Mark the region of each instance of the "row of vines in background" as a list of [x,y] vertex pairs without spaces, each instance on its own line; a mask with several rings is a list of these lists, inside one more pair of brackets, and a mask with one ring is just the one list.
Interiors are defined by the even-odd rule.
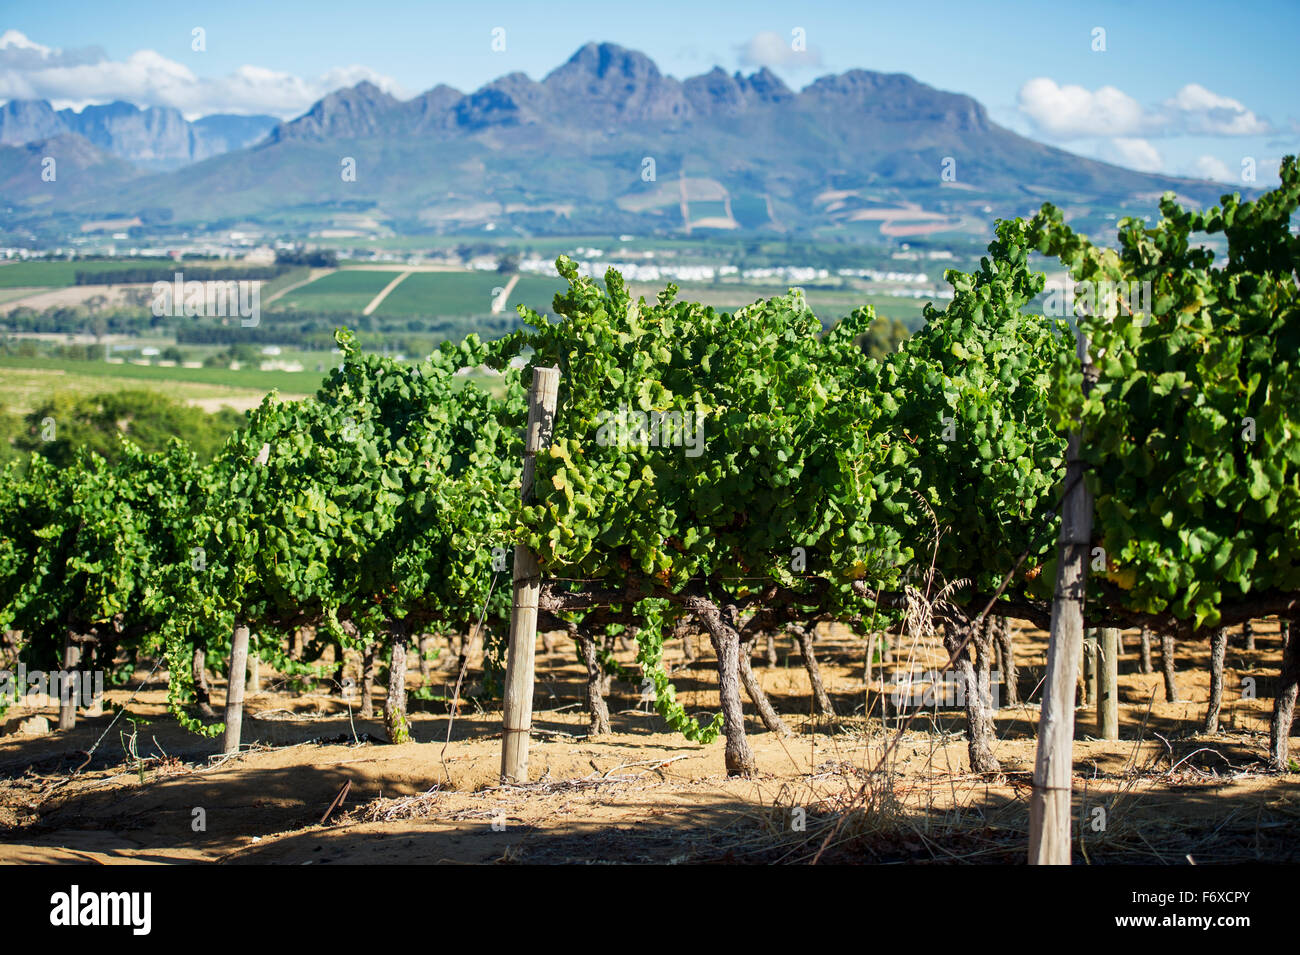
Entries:
[[[336,334],[344,359],[312,400],[264,403],[205,465],[180,443],[150,454],[128,445],[112,464],[86,450],[59,468],[39,456],[0,475],[0,626],[21,631],[27,664],[55,668],[75,643],[101,662],[166,658],[173,712],[198,732],[217,732],[194,715],[193,655],[224,661],[236,626],[252,628],[262,658],[290,668],[285,641],[308,625],[337,653],[388,661],[386,719],[390,739],[404,740],[406,647],[417,633],[502,632],[509,612],[509,553],[520,544],[537,556],[543,576],[542,624],[569,634],[596,689],[612,670],[641,684],[673,727],[700,741],[724,731],[730,772],[753,771],[739,706],[743,684],[770,730],[784,727],[750,672],[749,649],[767,633],[790,632],[808,652],[817,625],[837,621],[865,636],[920,617],[943,625],[946,647],[967,683],[975,768],[997,767],[976,744],[988,697],[965,652],[990,640],[983,610],[1044,625],[1049,613],[1067,428],[1083,425],[1088,484],[1095,496],[1098,581],[1089,623],[1150,626],[1188,638],[1258,616],[1293,613],[1300,581],[1300,320],[1295,305],[1300,243],[1289,225],[1300,196],[1300,172],[1286,159],[1280,188],[1251,203],[1225,196],[1222,207],[1194,214],[1165,199],[1159,223],[1121,222],[1118,251],[1091,246],[1049,206],[1031,220],[1002,221],[977,272],[948,274],[955,298],[893,353],[868,355],[875,313],[863,307],[826,332],[798,291],[726,314],[681,299],[671,285],[653,302],[632,299],[617,271],[598,286],[562,256],[556,265],[570,286],[554,300],[557,322],[521,309],[527,327],[489,344],[472,335],[414,366],[363,353],[352,333]],[[715,645],[723,713],[702,721],[683,711],[662,660],[665,639],[697,632]],[[533,500],[518,502],[529,369],[557,365],[562,381],[551,446],[538,457]],[[1029,311],[1045,287],[1034,253],[1058,258],[1077,280],[1103,289],[1089,313],[1051,318]],[[1089,336],[1099,381],[1085,399],[1072,324]],[[1130,315],[1107,298],[1135,283],[1152,285],[1150,311]],[[636,671],[620,670],[604,646],[617,633],[636,640]],[[487,364],[504,375],[495,393],[458,379],[457,370]],[[1194,244],[1195,233],[1226,233],[1229,252],[1222,264]]]

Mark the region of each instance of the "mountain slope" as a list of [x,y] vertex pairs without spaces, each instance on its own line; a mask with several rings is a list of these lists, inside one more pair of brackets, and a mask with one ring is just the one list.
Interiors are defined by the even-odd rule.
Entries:
[[[934,89],[908,76],[860,70],[820,78],[796,93],[765,69],[746,77],[717,70],[681,81],[662,74],[648,56],[610,44],[588,44],[540,81],[511,73],[465,95],[444,85],[403,103],[369,83],[331,93],[294,121],[278,124],[263,141],[68,207],[85,216],[143,206],[170,208],[175,222],[311,218],[361,210],[401,231],[461,231],[490,224],[528,233],[636,231],[679,233],[703,228],[793,232],[887,241],[952,231],[983,234],[993,216],[1022,214],[1049,198],[1085,216],[1150,211],[1158,194],[1172,189],[1194,204],[1218,201],[1218,185],[1141,173],[1082,158],[1027,139],[993,123],[982,106],[969,96]],[[355,161],[355,182],[339,175],[345,157]],[[44,121],[38,110],[23,118],[35,127]]]
[[140,173],[132,165],[103,151],[81,136],[65,132],[50,138],[22,144],[0,146],[0,197],[23,194],[33,199],[37,208],[56,208],[99,195],[106,189],[121,188]]
[[0,107],[0,144],[23,145],[70,133],[82,137],[97,148],[115,157],[136,163],[145,169],[167,170],[229,151],[253,145],[264,137],[278,122],[272,116],[239,116],[216,114],[190,123],[177,109],[160,107],[142,109],[123,101],[87,106],[79,112],[71,109],[54,110],[45,100],[11,100]]

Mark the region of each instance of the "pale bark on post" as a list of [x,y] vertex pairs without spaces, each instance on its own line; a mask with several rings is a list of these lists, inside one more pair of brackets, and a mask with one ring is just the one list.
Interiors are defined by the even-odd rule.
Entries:
[[223,754],[230,754],[238,752],[241,740],[244,695],[247,676],[246,672],[250,633],[247,625],[237,625],[233,631],[230,668],[228,678],[225,712],[225,730],[223,740]]
[[77,672],[81,657],[81,647],[73,630],[67,629],[65,636],[63,663],[64,676],[60,681],[60,705],[58,727],[61,731],[75,728],[77,707],[80,683]]
[[248,676],[246,688],[248,694],[253,695],[260,693],[261,689],[260,672],[260,656],[256,653],[250,653],[248,667]]
[[[512,611],[508,645],[503,704],[502,782],[527,782],[528,756],[532,718],[538,605],[540,594],[540,570],[535,555],[521,545],[516,545],[514,554]],[[558,368],[534,368],[530,391],[521,482],[521,502],[530,503],[533,496],[537,453],[549,446],[557,404],[560,373]]]
[[1211,654],[1210,677],[1210,695],[1203,729],[1206,734],[1214,734],[1219,732],[1219,719],[1223,693],[1224,671],[1228,633],[1227,629],[1220,627],[1211,634],[1210,641]]
[[1244,650],[1252,652],[1256,649],[1255,632],[1253,621],[1247,619],[1242,626],[1242,630]]
[[[102,682],[93,680],[93,672],[105,669],[101,656],[103,653],[111,662],[112,652],[105,650],[103,644],[97,643],[93,649],[93,657],[91,661],[91,672],[88,676],[91,697],[85,708],[85,716],[93,718],[102,716],[104,700]],[[79,685],[84,686],[87,684],[79,681]]]
[[1098,665],[1098,731],[1101,739],[1112,741],[1119,739],[1118,699],[1118,659],[1120,644],[1120,630],[1115,628],[1104,628],[1100,630]]
[[[1069,864],[1071,860],[1071,801],[1076,674],[1083,636],[1083,613],[1093,520],[1093,499],[1084,482],[1084,467],[1079,455],[1083,438],[1077,430],[1069,435],[1059,540],[1059,557],[1051,615],[1050,634],[1030,810],[1029,863],[1034,864]],[[1077,334],[1077,352],[1083,372],[1083,390],[1086,397],[1094,379],[1086,336]]]

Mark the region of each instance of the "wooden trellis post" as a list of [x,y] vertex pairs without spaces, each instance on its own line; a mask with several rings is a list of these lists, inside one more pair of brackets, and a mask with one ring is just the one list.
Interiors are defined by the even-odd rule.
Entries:
[[1118,671],[1117,660],[1120,650],[1120,630],[1115,628],[1102,628],[1099,632],[1098,679],[1098,693],[1097,702],[1099,735],[1102,740],[1119,740],[1118,697]]
[[[232,635],[232,643],[224,718],[223,753],[227,755],[238,752],[241,740],[243,705],[247,685],[250,636],[250,628],[245,624],[237,622]],[[265,468],[268,464],[271,448],[270,443],[264,443],[254,461],[257,466]]]
[[[534,683],[534,662],[540,589],[540,571],[536,557],[526,547],[515,545],[513,572],[513,599],[503,699],[503,732],[501,782],[525,782],[528,777],[528,762]],[[526,504],[532,500],[537,453],[550,446],[557,402],[560,373],[558,367],[534,368],[530,391],[521,482],[521,501]]]
[[72,629],[66,629],[63,662],[63,673],[59,682],[60,705],[58,727],[61,731],[76,728],[76,712],[79,700],[80,684],[78,669],[81,661],[82,651],[77,635]]
[[225,712],[225,730],[223,738],[223,754],[230,754],[238,752],[241,739],[243,702],[245,693],[247,664],[250,635],[249,627],[245,625],[237,625],[233,631],[230,670],[228,676]]
[[[1077,430],[1069,435],[1060,531],[1058,568],[1052,605],[1047,669],[1042,700],[1030,812],[1029,864],[1069,864],[1071,860],[1071,793],[1076,684],[1083,637],[1083,613],[1093,516],[1093,499],[1083,480],[1084,467],[1079,455],[1083,437]],[[1084,396],[1090,391],[1095,375],[1088,352],[1088,340],[1077,332],[1076,347],[1083,374]]]

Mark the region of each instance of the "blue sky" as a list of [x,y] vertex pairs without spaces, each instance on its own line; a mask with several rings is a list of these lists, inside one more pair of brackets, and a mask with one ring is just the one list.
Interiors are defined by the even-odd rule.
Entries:
[[[1277,157],[1300,150],[1300,0],[1237,3],[1181,2],[888,2],[615,2],[423,3],[394,0],[372,7],[354,2],[189,4],[127,1],[113,4],[50,1],[0,10],[0,99],[39,95],[73,107],[116,98],[177,106],[191,116],[217,111],[297,114],[327,90],[369,78],[406,97],[443,82],[467,91],[512,70],[540,78],[589,40],[610,40],[649,54],[665,72],[682,78],[716,66],[748,72],[767,64],[796,89],[826,73],[858,68],[907,73],[938,87],[970,94],[986,105],[995,120],[1034,138],[1129,166],[1240,182],[1243,158],[1255,159],[1261,185],[1273,180]],[[505,50],[492,49],[493,28],[504,28]],[[192,50],[194,28],[203,29],[204,51]],[[807,49],[791,49],[795,30],[802,30]]]

